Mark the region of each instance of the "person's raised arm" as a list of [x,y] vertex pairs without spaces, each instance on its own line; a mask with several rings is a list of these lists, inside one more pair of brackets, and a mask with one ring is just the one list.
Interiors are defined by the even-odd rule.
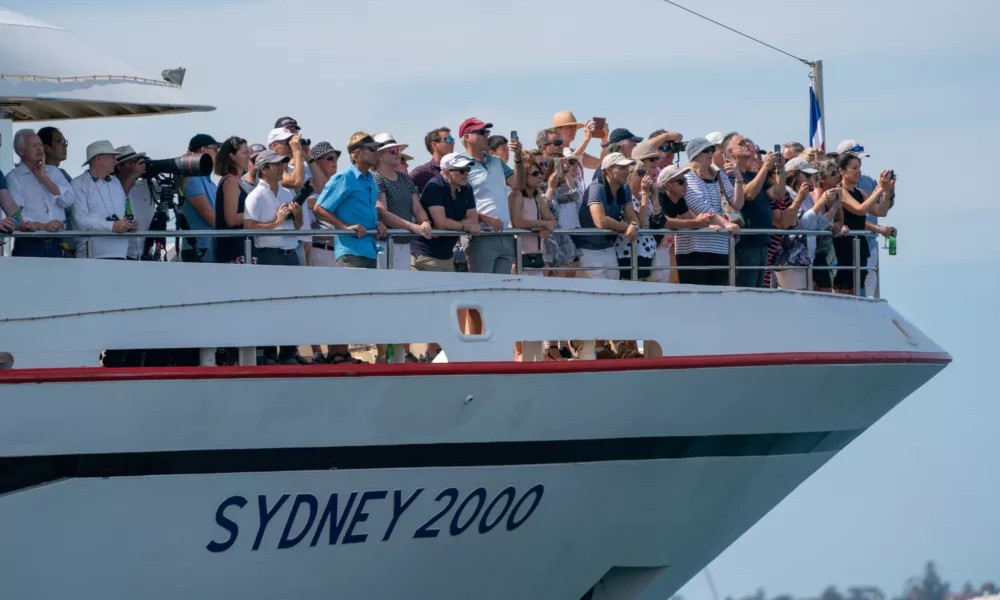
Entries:
[[519,190],[524,188],[525,180],[525,169],[523,159],[522,147],[519,141],[515,140],[509,140],[508,145],[509,150],[514,159],[514,173],[505,179],[507,184],[511,189]]
[[301,139],[299,134],[295,134],[288,142],[292,152],[292,156],[290,164],[292,168],[291,172],[286,171],[282,175],[280,183],[281,186],[289,189],[296,190],[302,187],[305,182],[306,176],[306,172],[305,151],[301,144]]

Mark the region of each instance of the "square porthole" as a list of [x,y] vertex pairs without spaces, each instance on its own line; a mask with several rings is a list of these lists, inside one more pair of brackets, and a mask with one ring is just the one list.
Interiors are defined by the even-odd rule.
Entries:
[[489,331],[483,316],[483,311],[481,307],[477,306],[471,306],[461,305],[457,307],[456,313],[458,328],[461,333],[464,337],[479,339],[484,339],[488,337]]

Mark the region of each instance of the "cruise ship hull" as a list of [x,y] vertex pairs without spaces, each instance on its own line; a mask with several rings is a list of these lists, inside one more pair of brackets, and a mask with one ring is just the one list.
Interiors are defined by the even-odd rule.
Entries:
[[117,369],[29,369],[0,372],[0,598],[296,598],[577,599],[592,589],[594,598],[659,600],[668,597],[830,458],[947,363],[947,355],[930,351],[722,355],[568,363],[482,363],[316,367]]

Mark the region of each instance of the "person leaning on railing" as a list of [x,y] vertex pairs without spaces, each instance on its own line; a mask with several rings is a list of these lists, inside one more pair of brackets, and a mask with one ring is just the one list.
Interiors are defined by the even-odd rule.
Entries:
[[[633,149],[635,164],[630,168],[629,183],[632,199],[632,205],[635,212],[641,229],[650,228],[651,205],[654,201],[654,191],[657,163],[661,156],[658,151],[643,147],[644,142]],[[636,237],[635,246],[637,253],[637,280],[646,280],[650,278],[651,270],[656,253],[656,240],[652,234],[641,234]],[[621,279],[632,280],[632,244],[624,235],[618,235],[614,245]]]
[[[584,205],[579,212],[581,228],[594,228],[609,229],[621,234],[630,242],[637,238],[639,227],[638,217],[633,207],[630,189],[627,184],[630,169],[635,162],[618,152],[612,152],[604,157],[601,170],[587,188]],[[581,251],[581,266],[586,268],[583,276],[598,279],[619,279],[618,261],[614,249],[615,235],[582,235],[573,235],[573,241]]]
[[[456,231],[475,234],[480,232],[479,220],[475,199],[467,180],[472,160],[458,153],[451,153],[442,157],[439,163],[441,171],[427,182],[420,197],[421,204],[431,218],[434,229]],[[416,238],[411,242],[412,269],[419,271],[454,272],[454,258],[455,238],[450,236],[435,236],[430,239]]]
[[[694,138],[688,142],[686,149],[692,170],[686,174],[687,188],[685,195],[686,204],[695,215],[708,214],[712,216],[712,224],[724,231],[718,235],[677,235],[676,253],[680,283],[707,285],[728,285],[727,271],[730,236],[740,234],[740,227],[726,218],[733,210],[737,211],[743,206],[743,182],[740,176],[735,177],[735,186],[728,177],[712,166],[712,158],[716,147],[704,138]],[[723,267],[712,269],[683,269],[690,266]]]
[[[861,161],[856,155],[848,153],[840,156],[838,163],[842,176],[841,187],[844,193],[841,197],[845,213],[845,225],[852,231],[866,231],[866,216],[869,212],[878,217],[886,216],[891,205],[887,202],[878,203],[886,189],[894,187],[894,179],[890,171],[882,171],[878,184],[868,197],[857,187],[861,176]],[[845,236],[833,240],[839,267],[833,283],[836,293],[856,295],[862,292],[854,288],[854,236]],[[868,263],[869,247],[866,240],[862,239],[860,243],[858,264],[863,267]],[[864,273],[860,278],[864,281]]]
[[543,179],[543,172],[538,163],[529,153],[522,153],[525,169],[525,181],[521,189],[511,190],[508,197],[513,228],[533,230],[539,233],[520,235],[522,264],[523,269],[540,269],[527,272],[524,274],[539,276],[545,275],[543,268],[548,266],[543,258],[542,240],[548,238],[555,229],[557,222],[550,210],[541,190]]
[[[813,205],[812,210],[826,222],[826,228],[836,236],[845,234],[849,231],[844,224],[844,216],[839,187],[841,176],[836,160],[824,159],[818,163],[818,171],[815,181],[815,186],[811,194]],[[815,238],[813,267],[828,267],[836,264],[832,237],[826,236]],[[816,291],[833,292],[832,271],[822,268],[813,270],[812,288]]]
[[[246,201],[248,194],[240,183],[245,173],[251,152],[250,148],[246,140],[237,136],[232,136],[224,141],[218,152],[214,167],[215,174],[221,178],[217,190],[215,203],[216,211],[215,230],[244,230],[244,221]],[[228,263],[245,264],[245,237],[220,237],[215,240],[214,263]]]

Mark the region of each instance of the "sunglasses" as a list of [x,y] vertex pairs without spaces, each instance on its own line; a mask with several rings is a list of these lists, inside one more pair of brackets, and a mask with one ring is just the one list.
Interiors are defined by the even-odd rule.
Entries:
[[437,142],[442,142],[446,143],[451,144],[455,142],[455,138],[449,135],[442,138],[438,137],[436,137],[434,141]]
[[681,177],[683,178],[673,179],[675,180],[670,180],[669,183],[675,183],[679,184],[683,186],[686,186],[687,182],[685,178]]
[[864,147],[860,145],[856,145],[852,147],[845,150],[845,152],[849,152],[858,153],[864,152]]
[[716,150],[716,146],[709,146],[702,151],[703,155],[705,153],[713,154]]
[[448,170],[453,173],[457,173],[465,175],[469,174],[471,170],[469,167],[464,167],[460,168],[453,168]]
[[336,162],[339,157],[339,155],[333,154],[334,155],[329,155],[321,157],[317,160],[329,161],[332,162]]
[[392,155],[399,155],[402,151],[398,148],[391,148],[384,150],[388,153]]
[[655,163],[661,160],[657,157],[648,157],[642,159],[642,162],[647,163]]
[[369,143],[361,146],[361,148],[374,152],[377,152],[379,148],[379,144],[377,143]]
[[540,177],[542,174],[542,172],[537,170],[529,173],[529,176],[534,177]]
[[557,147],[559,147],[563,146],[564,141],[560,139],[556,139],[546,143],[546,144],[543,145],[549,145]]
[[665,146],[660,146],[659,145],[658,150],[663,153],[673,153],[673,147],[668,145],[663,145]]
[[471,132],[485,137],[489,137],[491,133],[491,131],[487,129],[483,129]]

